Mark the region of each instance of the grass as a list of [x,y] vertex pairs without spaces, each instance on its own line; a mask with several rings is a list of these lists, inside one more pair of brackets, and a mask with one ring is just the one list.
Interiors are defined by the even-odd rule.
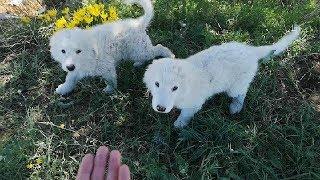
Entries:
[[[187,128],[179,130],[173,128],[174,119],[178,117],[178,110],[165,115],[154,112],[150,106],[150,99],[142,82],[144,69],[134,69],[131,63],[124,63],[118,68],[119,92],[110,96],[101,92],[105,85],[99,78],[90,78],[83,80],[69,97],[61,97],[54,94],[55,88],[64,81],[65,74],[51,58],[48,49],[48,39],[43,28],[39,29],[38,25],[23,26],[10,22],[1,22],[0,31],[1,84],[0,155],[0,179],[73,179],[81,159],[85,153],[94,152],[98,146],[104,144],[121,151],[123,155],[123,161],[129,165],[134,179],[320,179],[320,173],[320,112],[320,75],[319,61],[320,43],[320,33],[319,6],[315,0],[301,1],[296,0],[288,1],[243,1],[173,0],[169,1],[157,0],[155,4],[156,16],[148,31],[154,43],[160,43],[170,48],[180,58],[186,57],[213,45],[236,40],[258,45],[275,42],[296,23],[301,24],[303,29],[302,38],[281,56],[263,64],[249,90],[244,109],[239,115],[231,116],[228,112],[229,99],[223,93],[208,101]],[[44,159],[43,163],[32,169],[27,169],[26,165],[38,158]],[[132,11],[125,14],[137,14]]]

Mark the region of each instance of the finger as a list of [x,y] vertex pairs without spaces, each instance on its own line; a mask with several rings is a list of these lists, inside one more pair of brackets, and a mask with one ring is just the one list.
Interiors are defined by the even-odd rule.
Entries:
[[98,180],[104,180],[105,174],[106,166],[109,156],[109,151],[107,147],[103,146],[102,146],[100,147],[99,147],[96,153],[96,155],[94,159],[94,163],[93,170],[91,177],[91,179]]
[[118,180],[118,171],[120,166],[120,162],[121,156],[120,152],[116,150],[112,150],[114,151],[111,151],[109,159],[109,163],[108,170],[107,180]]
[[121,167],[119,169],[118,179],[121,180],[130,180],[130,171],[128,166],[126,165],[121,165]]
[[80,180],[90,180],[90,176],[93,168],[93,164],[94,156],[91,154],[86,154],[82,160],[82,161],[79,168],[77,176],[77,178],[75,179]]

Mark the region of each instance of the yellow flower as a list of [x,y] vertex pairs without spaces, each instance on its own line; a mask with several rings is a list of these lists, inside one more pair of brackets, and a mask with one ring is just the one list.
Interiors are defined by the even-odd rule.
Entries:
[[55,18],[57,14],[57,10],[55,9],[50,9],[52,10],[48,10],[47,13],[51,18]]
[[100,17],[103,19],[107,19],[108,15],[107,13],[103,12],[100,14]]
[[86,9],[85,8],[81,8],[77,11],[75,12],[82,16],[84,16],[86,13]]
[[29,169],[32,169],[34,167],[33,163],[30,162],[26,167]]
[[99,10],[100,13],[103,9],[104,7],[104,5],[100,3],[98,4],[94,4],[93,7],[98,10]]
[[93,4],[95,5],[91,5],[87,6],[87,10],[91,15],[96,16],[96,17],[100,15],[100,6],[97,4]]
[[31,20],[29,17],[25,16],[23,17],[21,17],[21,22],[24,24],[29,24]]
[[67,7],[65,8],[61,11],[63,15],[64,14],[65,15],[69,13],[70,9]]
[[58,127],[62,129],[66,128],[65,127],[65,123],[64,125],[63,123],[58,126]]
[[118,20],[118,18],[117,9],[115,7],[111,6],[109,8],[109,18],[107,18],[111,21]]
[[36,159],[36,164],[38,165],[43,163],[43,159],[39,158]]
[[74,20],[71,21],[71,22],[66,25],[66,28],[72,29],[70,28],[78,27],[76,26],[80,23],[78,21]]
[[42,20],[46,22],[51,22],[52,21],[51,17],[47,14],[43,14],[41,17]]
[[67,23],[67,22],[64,17],[62,17],[55,22],[55,26],[56,30],[58,30],[66,27]]
[[83,20],[83,18],[86,14],[85,9],[82,8],[78,10],[74,13],[73,18],[78,21],[79,21],[79,22]]
[[87,24],[89,24],[93,21],[93,17],[91,16],[85,16],[84,19]]

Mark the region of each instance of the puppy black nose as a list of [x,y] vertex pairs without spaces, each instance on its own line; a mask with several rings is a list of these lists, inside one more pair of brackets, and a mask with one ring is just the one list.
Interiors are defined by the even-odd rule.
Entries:
[[157,109],[159,112],[163,112],[167,109],[166,108],[159,105],[157,105]]
[[73,64],[71,65],[66,66],[69,71],[73,71],[75,68],[75,66]]

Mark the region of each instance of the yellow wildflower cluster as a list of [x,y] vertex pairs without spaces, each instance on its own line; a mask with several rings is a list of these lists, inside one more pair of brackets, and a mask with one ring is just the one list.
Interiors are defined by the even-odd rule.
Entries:
[[39,19],[45,22],[50,23],[56,20],[57,16],[58,13],[56,9],[51,9],[47,11],[46,12],[46,13],[39,15],[38,18]]
[[34,160],[29,162],[30,163],[25,166],[29,169],[31,169],[36,168],[41,166],[42,163],[43,165],[43,159],[42,158],[38,158]]
[[76,10],[72,13],[70,15],[70,11],[68,7],[62,10],[62,12],[63,16],[56,20],[54,24],[55,24],[55,29],[56,31],[64,28],[83,27],[84,27],[88,28],[96,24],[104,23],[116,20],[118,19],[118,15],[117,10],[115,7],[111,6],[107,8],[109,10],[106,10],[105,5],[101,3],[97,4],[92,4],[88,5]]
[[[47,24],[53,24],[55,31],[65,28],[72,28],[76,27],[89,28],[94,25],[109,22],[114,21],[119,19],[118,10],[113,6],[107,6],[102,3],[97,3],[93,4],[90,4],[76,10],[72,11],[67,7],[61,10],[61,13],[55,9],[51,9],[40,15],[36,18]],[[32,20],[28,17],[22,17],[20,21],[24,24],[28,24]]]

